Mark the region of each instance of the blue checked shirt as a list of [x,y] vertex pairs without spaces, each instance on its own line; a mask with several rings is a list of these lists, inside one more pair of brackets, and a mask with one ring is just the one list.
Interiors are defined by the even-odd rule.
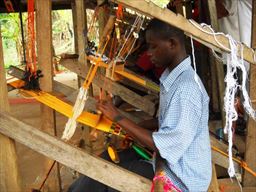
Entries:
[[160,79],[160,95],[159,118],[159,130],[153,133],[153,139],[155,144],[158,149],[161,156],[165,161],[163,169],[171,181],[179,188],[183,191],[189,191],[194,192],[207,191],[211,178],[211,153],[208,126],[208,110],[209,98],[200,79],[199,78],[200,88],[194,77],[195,73],[191,65],[190,57],[188,57],[177,66],[171,72],[167,69],[165,70]]

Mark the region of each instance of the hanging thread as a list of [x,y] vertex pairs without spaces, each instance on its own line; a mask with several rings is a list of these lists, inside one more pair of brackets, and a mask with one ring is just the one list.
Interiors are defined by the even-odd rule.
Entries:
[[198,85],[200,90],[202,90],[201,85],[200,85],[197,73],[196,64],[194,50],[193,38],[191,34],[190,36],[192,51],[192,57],[195,74],[194,72],[194,78]]

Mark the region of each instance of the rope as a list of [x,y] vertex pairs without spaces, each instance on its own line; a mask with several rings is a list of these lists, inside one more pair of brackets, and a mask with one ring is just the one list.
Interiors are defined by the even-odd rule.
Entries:
[[[233,177],[235,174],[234,166],[232,158],[232,147],[233,143],[232,139],[233,135],[232,132],[232,126],[233,122],[237,120],[238,116],[234,106],[236,93],[240,89],[242,92],[244,98],[244,102],[243,104],[246,111],[255,121],[256,119],[256,112],[252,107],[250,99],[246,88],[247,72],[244,64],[243,57],[243,46],[241,43],[237,43],[230,35],[226,35],[223,33],[215,33],[213,29],[209,25],[203,24],[199,25],[192,20],[189,20],[193,25],[201,31],[208,34],[213,35],[214,38],[217,44],[225,50],[231,53],[226,56],[227,64],[227,73],[225,78],[226,86],[225,94],[224,99],[224,109],[226,112],[226,124],[224,129],[224,133],[228,134],[229,148],[228,146],[229,162],[229,168],[228,170],[230,177]],[[224,36],[228,39],[229,43],[229,47],[224,46],[223,44],[218,41],[217,36],[219,35]],[[240,69],[242,72],[242,81],[241,85],[239,85],[237,77],[237,69]],[[238,57],[238,47],[240,47],[240,60]],[[253,53],[255,52],[251,49]]]
[[191,34],[190,36],[192,51],[192,56],[194,69],[195,73],[194,74],[194,78],[199,87],[200,90],[202,91],[201,85],[200,85],[197,73],[196,63],[195,58],[194,49],[193,38]]

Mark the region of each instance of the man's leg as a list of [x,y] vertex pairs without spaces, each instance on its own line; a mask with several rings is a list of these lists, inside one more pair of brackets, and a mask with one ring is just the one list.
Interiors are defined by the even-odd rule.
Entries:
[[[152,166],[150,163],[143,160],[141,158],[133,149],[127,149],[118,153],[120,159],[120,163],[118,163],[119,166],[145,177],[151,180],[154,176],[154,174]],[[97,192],[116,192],[118,191],[101,183],[86,176],[82,176],[72,184],[69,189],[68,192],[92,192],[90,191]],[[105,159],[106,160],[111,161],[107,152],[106,151],[101,154],[101,158]]]

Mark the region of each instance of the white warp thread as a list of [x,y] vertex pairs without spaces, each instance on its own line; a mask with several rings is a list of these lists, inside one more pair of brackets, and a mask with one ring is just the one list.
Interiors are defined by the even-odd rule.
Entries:
[[[213,35],[216,42],[220,46],[227,51],[230,51],[230,53],[226,54],[227,66],[227,73],[225,78],[226,86],[225,94],[224,99],[224,109],[226,113],[226,122],[224,130],[224,133],[228,134],[228,139],[229,145],[228,149],[229,159],[229,165],[228,172],[231,178],[235,176],[235,170],[233,161],[232,156],[233,136],[232,127],[233,122],[237,121],[238,115],[234,107],[236,94],[239,88],[243,95],[244,100],[243,105],[246,112],[256,121],[256,112],[252,107],[250,98],[248,93],[246,89],[246,82],[248,77],[246,68],[244,64],[243,55],[243,46],[241,43],[237,43],[230,35],[226,35],[222,33],[215,33],[213,29],[208,25],[204,24],[198,25],[192,20],[189,21],[197,28],[207,34]],[[221,43],[220,43],[216,37],[219,35],[224,36],[228,38],[229,42],[229,47],[231,48],[226,47]],[[240,86],[237,78],[239,68],[242,72],[242,82]],[[238,51],[238,45],[240,48],[240,58],[237,57]],[[255,52],[251,49],[253,52],[255,57]]]
[[[255,111],[252,107],[250,98],[248,93],[246,89],[246,83],[247,77],[248,77],[246,68],[244,64],[243,55],[243,47],[242,45],[237,43],[230,35],[225,35],[228,36],[231,53],[227,55],[227,72],[225,80],[226,84],[226,88],[224,100],[224,109],[226,112],[226,124],[224,130],[224,132],[228,134],[229,148],[228,147],[229,161],[229,165],[228,172],[231,178],[235,176],[235,171],[233,162],[232,157],[232,151],[233,141],[232,135],[233,137],[232,130],[232,124],[237,120],[238,116],[237,112],[234,105],[237,90],[240,89],[243,95],[243,99],[244,99],[243,105],[247,113],[255,120]],[[238,69],[240,69],[242,73],[242,82],[240,86],[237,79],[238,73]],[[237,55],[238,51],[238,45],[240,45],[241,58],[239,59]]]
[[79,117],[83,110],[85,105],[85,103],[88,97],[88,89],[83,89],[85,88],[81,87],[78,94],[75,104],[72,110],[73,113],[71,118],[69,118],[65,126],[65,128],[61,139],[66,140],[68,140],[73,136],[76,129],[77,124],[76,119]]
[[191,34],[190,36],[192,51],[192,59],[195,73],[194,74],[194,78],[198,85],[200,90],[202,90],[201,85],[200,85],[197,73],[196,64],[194,50],[193,38]]
[[238,83],[234,76],[238,72],[235,70],[237,70],[236,66],[234,64],[235,61],[233,55],[234,57],[234,51],[236,51],[236,47],[230,45],[231,49],[231,54],[227,54],[227,73],[225,78],[226,86],[225,94],[224,99],[224,109],[226,113],[226,118],[225,116],[226,121],[224,129],[224,133],[229,135],[228,136],[228,140],[229,144],[228,148],[229,160],[229,165],[228,172],[231,178],[232,177],[236,174],[235,173],[234,164],[232,158],[232,151],[233,141],[232,126],[233,122],[237,120],[238,116],[234,105],[235,101],[235,95],[237,91],[238,87]]

